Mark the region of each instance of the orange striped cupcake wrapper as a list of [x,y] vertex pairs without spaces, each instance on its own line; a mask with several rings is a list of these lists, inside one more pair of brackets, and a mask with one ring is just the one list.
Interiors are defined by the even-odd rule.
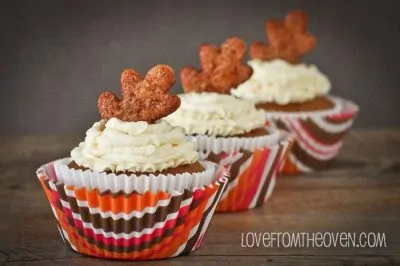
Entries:
[[195,189],[172,193],[160,192],[156,193],[146,192],[141,194],[136,192],[127,193],[123,192],[116,193],[94,189],[78,188],[74,186],[67,186],[58,182],[52,162],[39,168],[37,174],[55,216],[62,239],[71,249],[86,255],[110,259],[137,260],[163,259],[187,254],[197,249],[202,243],[208,226],[221,196],[226,188],[228,177],[228,171],[221,166],[216,173],[215,182],[210,185]]
[[263,205],[271,196],[274,188],[279,170],[282,166],[284,161],[293,142],[292,137],[284,132],[283,135],[277,143],[268,146],[268,147],[252,151],[246,150],[236,151],[232,154],[221,153],[217,154],[211,152],[206,159],[220,164],[230,170],[230,176],[226,191],[222,195],[220,202],[217,207],[217,212],[231,212],[247,210]]

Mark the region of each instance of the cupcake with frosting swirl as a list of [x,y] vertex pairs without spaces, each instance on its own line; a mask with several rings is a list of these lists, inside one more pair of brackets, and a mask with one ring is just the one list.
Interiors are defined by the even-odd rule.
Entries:
[[350,101],[330,95],[331,83],[328,77],[314,65],[310,65],[301,61],[301,57],[316,47],[316,37],[307,31],[308,17],[303,11],[296,10],[289,13],[283,21],[273,19],[266,22],[266,31],[269,43],[256,42],[251,45],[250,54],[252,59],[247,63],[253,70],[252,76],[246,81],[231,90],[231,94],[238,98],[253,101],[258,109],[264,112],[266,121],[268,125],[289,131],[293,134],[296,140],[283,168],[284,173],[293,174],[316,171],[326,168],[334,157],[338,154],[342,144],[343,138],[350,128],[358,112],[358,106]]
[[174,71],[167,65],[154,66],[144,78],[136,71],[129,69],[124,71],[121,78],[122,88],[122,99],[111,92],[102,93],[99,98],[98,107],[102,119],[94,124],[87,130],[85,140],[72,150],[70,158],[60,159],[42,166],[37,170],[37,174],[54,212],[62,238],[68,246],[79,253],[109,259],[142,260],[169,258],[189,253],[198,248],[202,241],[217,204],[226,187],[229,173],[224,167],[207,160],[199,160],[196,143],[186,138],[183,128],[175,127],[162,119],[176,110],[181,102],[179,97],[168,93],[175,82]]
[[181,72],[181,81],[185,93],[179,95],[182,104],[175,112],[164,118],[173,125],[181,127],[189,138],[196,141],[201,158],[216,162],[230,169],[231,174],[227,190],[223,195],[216,211],[227,212],[245,210],[260,206],[271,196],[276,180],[276,175],[291,143],[290,136],[282,131],[265,128],[264,112],[257,109],[252,101],[238,99],[228,94],[231,88],[239,86],[251,76],[253,70],[242,62],[246,47],[245,43],[240,39],[235,37],[227,40],[219,47],[204,43],[200,48],[200,61],[202,66],[202,70],[197,70],[192,67],[186,67]]

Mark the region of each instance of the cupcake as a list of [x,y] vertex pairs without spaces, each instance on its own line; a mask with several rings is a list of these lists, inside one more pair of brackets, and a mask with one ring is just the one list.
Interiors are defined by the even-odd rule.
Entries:
[[182,129],[171,125],[162,118],[175,111],[180,106],[180,97],[168,94],[175,81],[174,71],[168,66],[159,65],[152,68],[143,79],[135,70],[125,70],[122,74],[122,100],[109,91],[99,96],[98,107],[102,120],[95,123],[87,130],[85,140],[71,151],[71,157],[57,160],[44,165],[37,170],[37,175],[51,205],[63,240],[72,249],[82,254],[109,259],[143,260],[169,258],[189,253],[200,246],[217,204],[227,184],[228,172],[224,167],[212,162],[198,159],[196,143],[188,140]]
[[257,109],[265,112],[266,124],[292,132],[296,140],[284,165],[282,171],[288,174],[311,172],[326,168],[331,160],[337,155],[342,145],[343,138],[350,128],[358,112],[358,106],[351,101],[330,95],[331,83],[327,76],[314,65],[308,65],[300,61],[301,57],[312,50],[316,45],[316,38],[307,31],[308,18],[303,11],[293,11],[287,15],[284,21],[271,20],[266,23],[266,32],[269,40],[268,44],[257,42],[252,44],[250,51],[251,59],[247,64],[253,68],[252,76],[236,88],[231,90],[231,94],[238,98],[254,101]]
[[191,67],[184,68],[181,73],[181,77],[183,88],[186,93],[179,95],[182,104],[176,111],[165,118],[172,125],[181,127],[189,137],[197,142],[199,153],[201,158],[215,162],[229,169],[231,173],[226,192],[222,196],[216,211],[227,212],[245,210],[260,206],[271,196],[276,180],[276,174],[282,163],[290,143],[290,136],[282,131],[266,129],[263,111],[256,109],[252,101],[237,99],[229,94],[230,88],[235,87],[249,78],[252,72],[250,67],[242,63],[246,48],[245,44],[240,38],[232,38],[227,40],[219,47],[204,44],[200,49],[200,60],[203,69],[199,71]]

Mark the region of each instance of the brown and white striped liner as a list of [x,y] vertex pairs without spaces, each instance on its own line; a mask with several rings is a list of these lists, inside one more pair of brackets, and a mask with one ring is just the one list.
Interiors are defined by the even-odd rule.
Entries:
[[329,165],[331,161],[339,152],[343,144],[343,140],[345,136],[350,129],[358,113],[359,109],[357,105],[350,101],[335,97],[328,97],[334,102],[335,106],[333,109],[325,111],[305,112],[300,113],[278,112],[265,112],[266,118],[266,125],[288,131],[293,134],[295,141],[289,154],[281,170],[285,174],[291,174],[306,173],[324,169]]
[[143,260],[167,258],[187,254],[198,248],[201,244],[218,202],[226,187],[228,176],[228,171],[222,167],[215,166],[217,170],[213,172],[214,177],[212,182],[208,185],[189,190],[177,191],[170,193],[164,191],[139,193],[135,190],[130,192],[105,190],[101,191],[97,188],[77,187],[73,185],[68,186],[60,182],[54,168],[54,163],[50,163],[38,169],[37,174],[49,201],[57,222],[58,227],[63,240],[69,247],[80,253],[97,257],[113,259],[138,260]]

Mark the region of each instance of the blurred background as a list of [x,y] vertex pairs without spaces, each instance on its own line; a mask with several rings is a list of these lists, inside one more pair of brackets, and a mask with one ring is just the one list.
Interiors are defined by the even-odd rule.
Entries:
[[[195,1],[74,1],[28,1],[3,1],[0,11],[1,61],[0,134],[24,135],[29,134],[82,134],[93,122],[98,120],[97,99],[101,92],[108,90],[120,93],[120,74],[124,68],[133,68],[143,73],[156,64],[163,63],[171,65],[176,71],[177,77],[182,68],[187,65],[199,66],[198,57],[199,46],[206,42],[219,45],[228,37],[237,36],[243,38],[249,45],[256,40],[266,41],[264,21],[276,17],[281,18],[290,10],[300,8],[308,12],[310,17],[309,30],[318,37],[318,47],[305,57],[303,61],[315,65],[330,77],[333,85],[331,93],[354,101],[360,105],[361,111],[355,126],[361,128],[400,126],[400,97],[398,65],[399,59],[398,44],[400,40],[399,24],[400,20],[394,1],[323,1],[317,0],[287,1],[213,1],[209,0]],[[173,90],[177,93],[182,92],[179,79]]]

